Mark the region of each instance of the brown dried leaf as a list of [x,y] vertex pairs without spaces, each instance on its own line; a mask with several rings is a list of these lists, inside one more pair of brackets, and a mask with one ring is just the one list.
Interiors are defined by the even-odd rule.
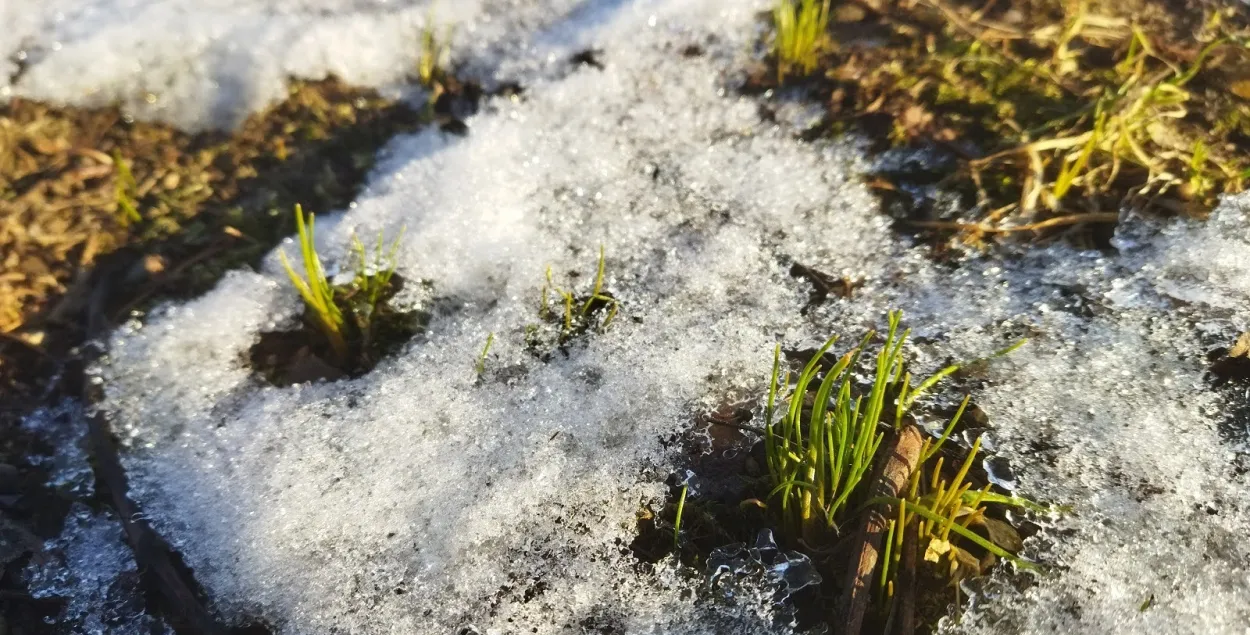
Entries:
[[924,555],[924,560],[935,563],[940,562],[941,557],[950,551],[952,547],[949,541],[933,538],[929,542]]
[[1234,358],[1245,357],[1250,357],[1250,330],[1239,336],[1234,345],[1228,353],[1228,357]]
[[1229,91],[1235,95],[1244,99],[1250,99],[1250,79],[1243,79],[1229,83]]
[[979,524],[985,528],[990,541],[1008,552],[1017,553],[1024,547],[1019,533],[1009,523],[989,517],[982,517]]

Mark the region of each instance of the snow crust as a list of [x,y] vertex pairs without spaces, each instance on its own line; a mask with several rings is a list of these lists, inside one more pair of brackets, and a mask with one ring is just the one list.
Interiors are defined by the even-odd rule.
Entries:
[[[990,417],[989,439],[1012,466],[1020,494],[1073,508],[1027,541],[1027,556],[1049,564],[1045,575],[1024,578],[1004,570],[979,586],[973,608],[941,629],[961,633],[1245,633],[1250,622],[1250,493],[1236,462],[1245,440],[1226,433],[1230,404],[1204,380],[1205,352],[1245,329],[1250,286],[1249,197],[1227,199],[1206,224],[1131,219],[1111,255],[1059,247],[938,264],[893,231],[858,177],[869,167],[853,142],[796,141],[790,115],[775,123],[760,116],[760,102],[732,91],[758,27],[753,14],[767,3],[669,0],[559,6],[465,3],[455,15],[492,33],[457,50],[483,76],[521,81],[525,100],[488,102],[464,139],[430,131],[392,141],[367,191],[334,222],[317,223],[323,255],[343,260],[349,235],[404,234],[399,272],[431,282],[443,305],[427,333],[362,379],[276,388],[263,385],[245,366],[246,351],[262,332],[296,319],[299,301],[272,257],[262,272],[236,272],[201,299],[165,308],[118,331],[100,371],[135,495],[156,528],[182,552],[222,616],[238,624],[260,618],[280,633],[777,632],[766,590],[730,606],[702,593],[702,575],[666,561],[642,568],[627,551],[639,506],[660,501],[677,458],[664,442],[727,394],[762,390],[775,341],[799,346],[880,325],[888,308],[902,307],[917,337],[911,353],[921,371],[983,354],[1025,335],[1029,345],[981,370],[972,397]],[[189,126],[216,120],[194,104],[208,94],[235,118],[274,96],[294,60],[334,60],[350,81],[393,81],[413,58],[387,38],[425,14],[424,5],[325,2],[276,11],[242,2],[139,3],[93,30],[70,18],[54,24],[66,55],[45,54],[12,88],[47,97],[109,100],[162,77],[154,71],[79,79],[65,73],[92,48],[131,43],[151,61],[170,52],[164,35],[127,27],[129,20],[172,21],[170,12],[203,6],[206,45],[183,48],[191,61],[255,83],[246,95],[179,75],[162,116]],[[543,363],[523,351],[524,326],[535,321],[544,268],[591,276],[599,244],[607,251],[608,288],[623,305],[612,328]],[[865,281],[855,294],[801,314],[809,287],[786,273],[793,261]],[[32,34],[46,27],[48,12],[17,9],[18,22]],[[570,53],[599,48],[605,70],[566,63]],[[472,372],[477,355],[490,332],[496,334],[482,382]],[[262,43],[230,65],[228,47],[240,38]]]
[[[251,113],[282,98],[288,78],[320,79],[331,73],[354,85],[396,86],[415,73],[422,31],[430,24],[441,39],[450,32],[456,50],[464,54],[499,46],[506,36],[526,33],[575,5],[571,0],[528,2],[516,0],[285,0],[276,3],[247,0],[6,0],[0,10],[0,98],[16,95],[55,102],[92,106],[120,105],[130,116],[166,121],[187,129],[230,128]],[[499,28],[527,24],[527,30]]]

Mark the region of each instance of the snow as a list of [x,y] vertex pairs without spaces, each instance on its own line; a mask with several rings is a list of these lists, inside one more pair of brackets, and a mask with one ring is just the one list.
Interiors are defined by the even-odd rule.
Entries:
[[80,407],[71,401],[58,408],[36,410],[25,419],[24,426],[52,450],[52,454],[31,456],[32,462],[48,472],[48,485],[72,502],[58,536],[45,542],[38,555],[32,558],[23,571],[32,599],[61,602],[49,623],[62,633],[107,633],[118,635],[170,632],[146,612],[138,567],[124,538],[122,525],[112,511],[91,508],[88,504],[95,492],[94,477],[87,459],[87,427]]
[[27,567],[26,574],[32,597],[38,600],[58,600],[65,602],[52,622],[64,633],[105,633],[124,635],[171,631],[161,628],[145,611],[138,569],[131,553],[123,540],[121,523],[107,512],[93,512],[82,504],[76,503],[71,508],[61,535],[44,546],[43,557],[36,559]]
[[[488,101],[463,139],[429,131],[393,140],[365,192],[341,216],[320,216],[318,239],[327,258],[343,262],[349,236],[403,233],[400,275],[429,280],[446,307],[425,335],[360,379],[277,388],[264,385],[243,363],[259,333],[293,321],[300,307],[273,254],[261,272],[234,272],[203,298],[164,308],[117,331],[99,371],[135,497],[157,530],[183,554],[220,616],[236,625],[261,620],[280,632],[782,632],[763,586],[731,603],[709,599],[700,573],[668,561],[642,568],[627,550],[640,506],[661,500],[678,459],[664,442],[725,395],[762,390],[775,342],[804,345],[881,324],[888,308],[901,307],[917,336],[910,352],[921,370],[983,355],[1025,335],[1030,344],[980,371],[971,396],[990,418],[989,436],[1023,496],[1072,506],[1026,543],[1026,555],[1047,564],[1047,573],[1023,583],[1006,569],[980,584],[973,607],[941,629],[961,633],[1248,633],[1250,488],[1235,466],[1245,440],[1223,434],[1232,406],[1204,380],[1205,352],[1244,331],[1250,287],[1249,197],[1228,198],[1207,223],[1130,218],[1112,253],[1083,252],[1060,245],[938,264],[892,229],[859,177],[870,167],[853,141],[798,142],[792,126],[761,121],[758,102],[732,90],[757,33],[760,2],[669,0],[559,6],[486,2],[457,7],[458,37],[455,56],[484,77],[521,82],[525,99]],[[128,94],[182,63],[227,74],[242,94],[181,74],[151,114],[190,126],[235,119],[275,96],[298,59],[309,76],[330,68],[367,84],[399,81],[413,57],[387,39],[425,18],[425,6],[336,2],[276,11],[240,0],[230,3],[142,3],[95,26],[67,17],[53,29],[63,48],[43,55],[11,88],[35,96],[90,102]],[[623,305],[613,326],[543,363],[524,351],[524,325],[535,322],[544,269],[591,273],[600,244],[607,254],[608,288]],[[808,285],[787,275],[794,261],[864,281],[851,298],[833,300],[801,316]],[[76,58],[142,40],[145,71],[75,77]],[[195,6],[206,43],[168,60],[169,41],[138,24],[164,24]],[[571,53],[598,48],[605,70],[567,63]],[[496,335],[482,383],[472,369],[489,332]],[[261,43],[228,64],[222,52],[241,37]],[[36,33],[43,9],[18,16]],[[705,54],[681,55],[693,43]]]
[[503,12],[511,22],[538,28],[546,17],[559,14],[572,3],[562,0],[529,5],[513,2],[402,0],[292,0],[272,3],[243,0],[10,0],[0,7],[0,98],[16,95],[43,100],[93,106],[120,105],[129,116],[166,121],[187,129],[231,128],[252,112],[282,99],[288,78],[320,79],[331,73],[352,84],[394,87],[416,72],[421,32],[431,24],[441,38],[453,23],[452,38],[464,50],[499,46],[506,33],[494,25]]

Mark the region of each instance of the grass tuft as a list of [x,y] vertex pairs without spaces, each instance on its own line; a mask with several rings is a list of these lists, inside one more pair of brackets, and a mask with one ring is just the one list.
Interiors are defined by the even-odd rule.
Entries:
[[[922,144],[937,149],[946,163],[877,177],[876,188],[903,203],[906,223],[924,229],[956,232],[966,245],[980,246],[990,238],[1016,235],[1052,236],[1061,233],[1102,241],[1127,210],[1201,217],[1225,194],[1244,190],[1250,177],[1250,156],[1245,141],[1250,132],[1250,94],[1240,69],[1250,62],[1250,23],[1230,12],[1208,6],[1191,13],[1131,0],[1121,4],[1087,1],[1031,0],[1003,5],[944,0],[889,3],[873,11],[847,11],[837,17],[837,43],[820,44],[828,14],[812,0],[784,0],[775,6],[774,53],[778,83],[790,78],[818,94],[829,109],[834,132],[854,127],[879,139],[879,146],[912,147]],[[939,205],[929,196],[912,194],[919,186],[936,186],[964,197],[959,205]]]
[[306,320],[314,326],[329,347],[331,366],[353,373],[372,366],[381,349],[389,344],[378,339],[402,337],[420,330],[420,326],[411,320],[408,313],[397,311],[388,304],[398,289],[395,277],[398,250],[403,231],[388,246],[381,234],[370,250],[354,235],[350,244],[355,267],[350,282],[336,285],[329,280],[316,249],[315,240],[315,216],[310,213],[306,215],[297,203],[295,210],[297,232],[305,275],[300,276],[290,262],[284,250],[279,251],[281,261],[290,279],[304,301]]
[[773,11],[774,25],[776,30],[773,51],[777,63],[778,81],[784,81],[788,74],[810,74],[816,69],[821,50],[827,43],[826,31],[829,23],[830,0],[798,0],[797,6],[794,0],[778,0]]
[[436,30],[435,10],[431,9],[427,16],[426,23],[420,34],[421,46],[417,63],[417,80],[424,87],[432,91],[428,102],[431,106],[445,92],[448,75],[446,69],[449,63],[450,53],[449,42],[451,34],[450,25],[444,37],[440,37]]
[[619,311],[620,305],[613,295],[605,289],[605,249],[600,246],[596,273],[592,287],[587,294],[578,296],[574,291],[564,289],[556,283],[550,266],[545,273],[545,283],[541,290],[538,314],[544,324],[531,324],[526,327],[526,343],[529,350],[545,359],[552,349],[562,349],[574,339],[590,331],[603,332],[610,327]]
[[[810,550],[819,552],[842,537],[868,507],[891,504],[899,515],[888,525],[884,557],[878,562],[879,592],[884,599],[893,594],[893,575],[898,567],[905,527],[916,522],[926,561],[942,564],[942,575],[952,581],[983,573],[996,556],[1028,568],[1033,566],[1013,554],[1021,548],[1019,536],[1008,524],[987,515],[986,505],[1012,506],[1037,511],[1046,509],[1032,502],[991,492],[988,485],[974,490],[967,478],[981,447],[979,438],[954,472],[946,469],[942,449],[970,403],[966,397],[938,439],[926,439],[920,447],[917,467],[899,483],[909,486],[905,497],[873,495],[873,475],[890,459],[882,449],[884,439],[911,425],[908,416],[917,399],[958,369],[1015,351],[1023,341],[972,362],[951,365],[914,384],[902,354],[910,331],[901,329],[902,312],[891,311],[883,340],[871,330],[841,356],[828,354],[839,338],[831,336],[796,376],[781,371],[780,346],[776,347],[764,418],[763,440],[770,485],[766,508],[774,511],[784,534]],[[974,557],[972,550],[981,550],[989,556]]]
[[329,344],[338,364],[346,363],[349,354],[347,342],[344,334],[345,324],[343,313],[336,303],[334,289],[326,275],[316,250],[315,239],[315,214],[309,213],[306,219],[300,204],[295,205],[295,215],[299,244],[306,277],[301,277],[290,264],[284,249],[279,251],[280,258],[288,276],[304,301],[307,311]]

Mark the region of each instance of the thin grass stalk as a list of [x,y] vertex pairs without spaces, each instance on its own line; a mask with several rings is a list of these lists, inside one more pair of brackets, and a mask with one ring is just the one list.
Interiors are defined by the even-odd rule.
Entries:
[[601,294],[605,270],[605,262],[604,247],[600,245],[598,264],[596,277],[592,291],[589,297],[583,305],[581,309],[581,315],[584,316],[588,314],[594,300],[602,298]]
[[673,548],[675,552],[679,547],[679,536],[688,488],[688,483],[683,485],[676,512],[673,534]]

